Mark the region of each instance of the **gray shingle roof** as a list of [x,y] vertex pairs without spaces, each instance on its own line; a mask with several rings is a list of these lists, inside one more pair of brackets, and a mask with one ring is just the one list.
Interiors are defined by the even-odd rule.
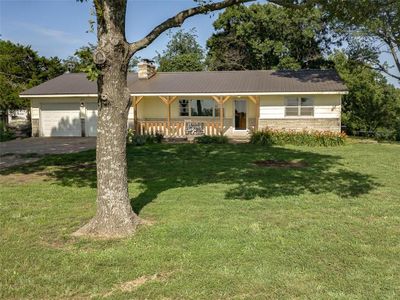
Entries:
[[[348,91],[335,70],[311,70],[289,71],[276,71],[266,70],[264,71],[226,71],[204,72],[172,72],[168,73],[160,72],[148,80],[139,80],[136,73],[132,73],[128,74],[128,86],[132,94],[147,94],[216,93],[253,93],[318,92],[333,92]],[[97,94],[97,86],[95,82],[89,81],[84,73],[71,73],[62,75],[21,93],[21,95],[32,95]]]

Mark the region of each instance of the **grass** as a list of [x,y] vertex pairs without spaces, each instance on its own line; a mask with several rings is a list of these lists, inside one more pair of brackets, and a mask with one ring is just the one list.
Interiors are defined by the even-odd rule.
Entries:
[[[114,241],[97,241],[73,238],[70,234],[90,219],[95,211],[95,151],[46,157],[31,165],[3,171],[0,180],[0,298],[20,298],[169,299],[355,299],[398,298],[400,294],[400,205],[399,182],[400,146],[393,144],[353,144],[334,148],[288,147],[263,147],[255,145],[204,145],[194,144],[166,145],[162,144],[128,148],[130,193],[134,210],[153,225],[142,226],[133,238]],[[305,162],[308,167],[279,169],[258,167],[252,163],[258,160],[269,160]]]

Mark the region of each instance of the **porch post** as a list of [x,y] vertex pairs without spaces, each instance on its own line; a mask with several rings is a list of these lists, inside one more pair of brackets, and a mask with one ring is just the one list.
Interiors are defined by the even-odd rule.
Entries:
[[220,110],[220,134],[223,135],[224,120],[223,111],[223,101],[221,97],[220,99],[220,104],[219,102]]
[[255,127],[255,131],[258,131],[259,127],[260,110],[260,98],[258,95],[256,98],[256,118]]
[[139,127],[137,110],[139,102],[143,99],[143,96],[135,96],[133,97],[134,111],[134,126],[135,134],[141,133],[139,131]]
[[171,111],[171,104],[169,99],[167,106],[168,106],[168,123],[167,127],[168,125],[168,129],[167,131],[169,135],[170,130],[171,126],[170,128]]
[[166,134],[170,134],[171,118],[171,105],[177,98],[177,96],[169,96],[165,97],[163,96],[159,96],[159,97],[167,106],[168,111],[167,118],[167,125]]
[[138,122],[137,109],[136,96],[133,97],[134,114],[134,131],[137,136],[138,133]]

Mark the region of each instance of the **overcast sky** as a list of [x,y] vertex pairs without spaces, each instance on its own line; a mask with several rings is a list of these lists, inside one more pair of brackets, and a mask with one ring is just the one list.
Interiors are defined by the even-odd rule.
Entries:
[[[56,56],[63,58],[73,54],[76,49],[89,43],[95,43],[96,38],[94,33],[87,33],[89,26],[88,20],[92,18],[91,13],[91,1],[81,3],[74,0],[0,0],[0,30],[1,38],[25,45],[29,45],[41,55],[46,56]],[[148,33],[151,29],[162,21],[183,9],[189,8],[195,4],[193,0],[128,0],[126,31],[128,41],[133,41],[139,39]],[[183,28],[187,30],[196,28],[199,42],[203,47],[213,31],[212,23],[217,17],[216,13],[210,16],[196,16],[189,19],[184,23]],[[137,53],[137,55],[146,58],[152,58],[164,48],[169,39],[167,34],[163,34],[149,47]],[[388,54],[381,58],[393,64]],[[398,81],[390,80],[394,84],[399,87]]]

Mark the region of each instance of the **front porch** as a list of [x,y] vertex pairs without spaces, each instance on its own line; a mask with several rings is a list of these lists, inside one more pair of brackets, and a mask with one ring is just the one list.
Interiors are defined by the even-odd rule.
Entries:
[[165,96],[151,96],[141,95],[139,96],[132,96],[133,115],[133,124],[132,126],[136,134],[152,134],[159,133],[166,137],[192,137],[200,135],[225,135],[229,137],[241,137],[248,136],[250,132],[258,129],[260,106],[260,100],[258,96],[253,96],[249,95],[243,96],[191,96],[193,95],[184,96],[171,95]]

